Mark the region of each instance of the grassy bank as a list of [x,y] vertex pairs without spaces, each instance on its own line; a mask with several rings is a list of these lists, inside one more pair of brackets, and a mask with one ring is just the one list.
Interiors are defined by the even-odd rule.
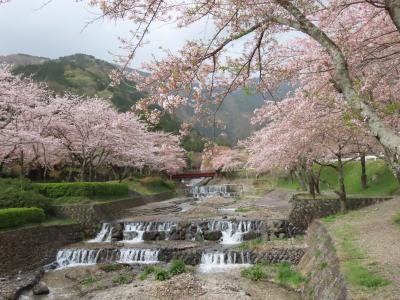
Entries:
[[175,182],[157,176],[155,177],[132,178],[123,182],[128,185],[129,189],[137,193],[144,195],[152,195],[167,192],[175,191],[176,187]]
[[[391,195],[400,190],[400,186],[396,179],[386,164],[383,160],[377,160],[375,161],[371,160],[366,162],[366,169],[368,181],[367,182],[367,188],[363,189],[361,185],[361,165],[359,161],[355,161],[347,163],[344,170],[345,176],[345,184],[348,195],[349,194],[370,196],[381,195]],[[321,174],[321,190],[326,191],[333,190],[338,188],[338,180],[337,173],[333,168],[323,167]],[[270,179],[270,184],[285,188],[300,190],[300,186],[296,180],[292,180],[288,178],[276,178],[274,179]]]
[[123,182],[80,182],[58,183],[35,183],[25,179],[0,179],[0,208],[31,207],[36,207],[43,208],[46,212],[50,205],[79,204],[83,204],[112,201],[125,199],[137,194],[146,195],[151,195],[166,192],[173,192],[176,188],[175,182],[157,176],[153,177],[132,178]]
[[397,218],[400,211],[400,205],[397,198],[374,206],[350,212],[324,218],[323,221],[334,241],[336,252],[340,260],[341,269],[344,275],[353,296],[358,299],[392,299],[393,296],[400,294],[400,285],[398,284],[396,274],[400,274],[400,269],[398,251],[400,244],[398,238],[400,229],[396,223]]

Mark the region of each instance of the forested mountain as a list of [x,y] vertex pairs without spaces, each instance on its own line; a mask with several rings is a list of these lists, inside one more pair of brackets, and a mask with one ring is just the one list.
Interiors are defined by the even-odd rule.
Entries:
[[[117,86],[110,86],[109,73],[117,67],[110,63],[85,54],[76,54],[55,59],[50,59],[20,54],[0,57],[0,62],[15,64],[14,73],[28,75],[39,81],[45,81],[51,89],[58,93],[70,92],[89,96],[97,96],[109,98],[112,104],[120,111],[126,111],[145,95],[141,92],[137,91],[133,82],[123,83]],[[250,123],[250,119],[254,110],[262,105],[264,101],[261,95],[242,90],[238,90],[228,95],[218,113],[216,117],[224,122],[226,128],[215,130],[220,143],[234,145],[240,139],[247,138],[254,129]],[[173,116],[169,115],[165,116],[157,128],[172,132],[178,132],[181,120],[191,122],[193,114],[192,109],[188,108],[179,111]],[[203,135],[212,139],[214,129],[197,122],[194,127]],[[199,138],[190,138],[186,141],[188,148],[201,149],[201,145],[197,145]],[[197,137],[199,132],[194,133]],[[287,91],[287,86],[283,90]]]
[[4,63],[7,64],[11,64],[15,66],[25,65],[30,64],[40,64],[46,61],[50,60],[51,59],[45,57],[41,57],[24,54],[10,54],[12,55],[1,56],[0,54],[0,64]]

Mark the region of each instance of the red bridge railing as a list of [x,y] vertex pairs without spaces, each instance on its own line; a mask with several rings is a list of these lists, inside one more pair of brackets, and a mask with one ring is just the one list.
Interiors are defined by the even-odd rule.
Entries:
[[193,170],[195,171],[190,171],[182,173],[174,174],[171,175],[171,178],[174,179],[189,179],[194,178],[209,177],[213,177],[217,175],[218,174],[214,171],[207,171]]

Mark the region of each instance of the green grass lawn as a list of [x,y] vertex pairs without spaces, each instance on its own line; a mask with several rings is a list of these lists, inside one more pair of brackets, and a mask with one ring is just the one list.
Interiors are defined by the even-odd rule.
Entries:
[[[157,177],[132,178],[128,180],[124,180],[123,183],[128,185],[130,191],[143,195],[152,195],[167,192],[174,192],[176,187],[174,182],[168,180],[161,177],[155,176]],[[60,197],[52,200],[52,204],[56,205],[75,204],[88,204],[90,203],[114,201],[125,199],[132,197],[132,195],[128,196],[97,196],[93,197],[79,196],[72,196]]]
[[129,189],[140,194],[145,195],[151,195],[160,193],[169,192],[175,191],[176,185],[175,187],[175,182],[159,177],[145,177],[143,178],[133,178],[129,180],[124,181],[124,183],[128,184]]
[[[383,160],[377,160],[375,161],[371,160],[366,162],[366,168],[368,181],[366,190],[362,188],[360,179],[361,173],[361,165],[359,161],[348,162],[345,166],[345,186],[348,194],[357,195],[373,196],[376,195],[391,195],[400,190],[400,186],[396,179],[386,164]],[[338,184],[337,173],[333,168],[327,167],[323,167],[321,174],[321,190],[326,191],[336,189]],[[298,182],[295,180],[293,181],[287,178],[281,178],[272,183],[279,187],[294,189],[300,189]]]

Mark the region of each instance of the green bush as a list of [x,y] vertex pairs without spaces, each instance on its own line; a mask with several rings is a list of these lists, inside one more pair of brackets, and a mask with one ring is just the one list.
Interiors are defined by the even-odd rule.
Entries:
[[263,279],[267,278],[267,274],[262,270],[261,265],[255,264],[257,265],[254,265],[241,271],[241,275],[254,281],[259,281]]
[[144,270],[138,275],[138,279],[140,280],[144,280],[148,278],[148,274],[149,275],[155,272],[155,267],[150,265],[151,266],[145,266]]
[[42,195],[37,192],[29,180],[9,179],[0,179],[0,208],[32,207],[38,207],[47,210],[49,206],[49,199]]
[[154,272],[155,279],[159,281],[164,281],[170,279],[171,275],[170,274],[167,270],[160,268],[156,268]]
[[113,283],[120,284],[120,285],[125,284],[127,284],[131,282],[132,281],[132,277],[130,275],[124,274],[122,274],[117,277],[113,279]]
[[175,275],[177,275],[186,272],[186,267],[185,263],[181,260],[173,260],[169,269],[170,274]]
[[45,221],[45,214],[42,208],[37,208],[31,207],[33,208],[12,208],[0,209],[0,229],[10,228],[20,226],[29,223],[39,223]]
[[41,194],[51,198],[55,198],[67,196],[84,196],[88,197],[97,196],[124,196],[128,195],[129,190],[127,185],[119,183],[97,182],[74,182],[70,183],[40,183],[34,184]]
[[84,286],[91,286],[99,280],[94,276],[89,276],[85,278],[80,281],[80,283]]
[[278,269],[277,278],[279,282],[283,284],[287,284],[293,286],[297,286],[304,281],[304,279],[301,275],[301,274],[293,270],[292,270],[291,266],[288,262],[284,262],[279,264],[278,265]]
[[109,273],[107,272],[112,272],[120,270],[123,268],[123,265],[119,264],[110,263],[112,264],[108,264],[100,266],[100,269],[103,271]]

